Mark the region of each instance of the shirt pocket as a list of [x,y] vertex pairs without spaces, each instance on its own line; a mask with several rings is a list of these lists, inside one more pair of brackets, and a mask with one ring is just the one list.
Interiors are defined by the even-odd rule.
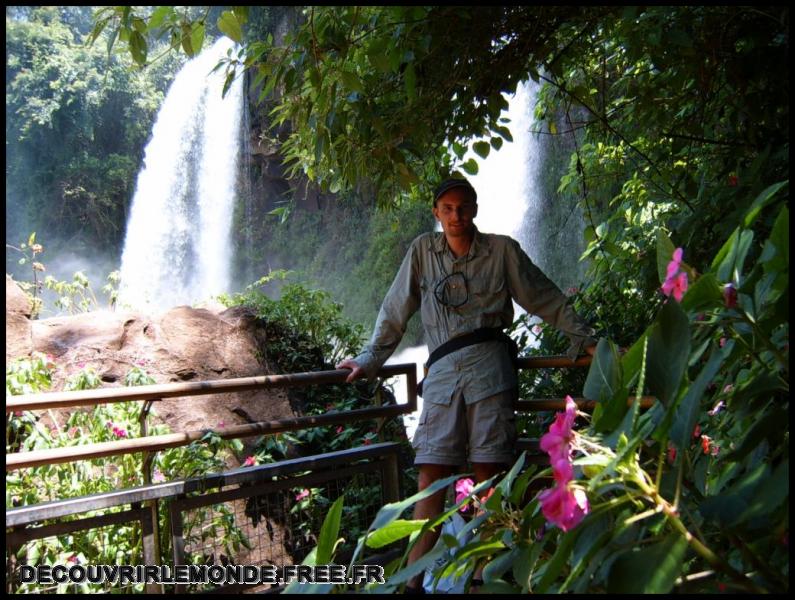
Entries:
[[481,275],[476,275],[471,278],[468,285],[469,296],[467,304],[463,307],[463,312],[465,317],[473,317],[492,312],[499,311],[504,302],[505,290],[506,289],[505,278],[498,275],[490,274],[485,274]]

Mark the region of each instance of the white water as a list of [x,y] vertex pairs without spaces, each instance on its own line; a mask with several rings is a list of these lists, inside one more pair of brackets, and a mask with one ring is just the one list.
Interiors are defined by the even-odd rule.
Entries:
[[153,128],[152,137],[145,150],[144,166],[139,174],[129,216],[121,265],[120,304],[136,309],[163,310],[179,304],[192,304],[230,290],[231,224],[235,200],[243,92],[242,77],[236,80],[222,100],[223,68],[209,76],[211,70],[234,44],[227,38],[221,38],[214,45],[186,64],[173,81]]
[[[539,85],[531,82],[519,84],[515,96],[506,96],[510,106],[504,116],[511,120],[506,126],[510,129],[514,142],[505,141],[499,152],[492,149],[485,160],[471,152],[464,156],[463,162],[473,157],[479,164],[479,174],[466,177],[478,193],[478,215],[474,221],[481,232],[508,235],[517,240],[528,255],[534,259],[533,247],[536,237],[533,231],[528,232],[525,226],[526,217],[535,205],[539,205],[537,187],[532,183],[537,180],[540,158],[540,147],[533,135],[529,133],[534,121],[532,113]],[[423,378],[422,365],[428,358],[428,346],[418,346],[405,349],[389,359],[386,364],[417,362],[418,382]],[[389,379],[393,386],[398,403],[407,403],[405,376]],[[418,397],[418,412],[403,417],[409,440],[413,436],[422,407],[422,398]],[[515,317],[525,312],[514,303]],[[535,340],[531,334],[528,339]]]

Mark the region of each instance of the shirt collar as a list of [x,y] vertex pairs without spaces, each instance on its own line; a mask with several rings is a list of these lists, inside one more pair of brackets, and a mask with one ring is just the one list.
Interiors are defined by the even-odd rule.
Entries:
[[[487,236],[479,231],[475,225],[474,229],[475,233],[470,251],[470,259],[480,255],[487,256],[490,254],[490,244]],[[437,253],[443,252],[448,246],[444,232],[437,232],[433,241],[433,250]]]

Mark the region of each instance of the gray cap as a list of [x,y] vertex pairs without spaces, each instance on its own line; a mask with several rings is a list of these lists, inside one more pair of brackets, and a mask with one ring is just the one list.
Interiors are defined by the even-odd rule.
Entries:
[[473,201],[477,202],[477,194],[474,188],[466,179],[460,178],[449,178],[441,183],[436,189],[434,193],[434,205],[442,195],[453,188],[465,188],[470,194]]

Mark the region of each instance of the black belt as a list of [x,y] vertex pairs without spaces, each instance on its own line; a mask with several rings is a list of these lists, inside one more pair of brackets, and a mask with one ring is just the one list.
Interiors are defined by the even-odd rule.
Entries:
[[[491,341],[503,341],[508,343],[511,354],[512,361],[515,363],[518,353],[518,348],[513,340],[499,328],[481,328],[460,336],[451,339],[437,347],[430,355],[428,360],[425,365],[425,374],[427,374],[433,364],[445,356],[464,347],[480,343]],[[418,395],[422,395],[423,380],[419,382],[417,387]]]

